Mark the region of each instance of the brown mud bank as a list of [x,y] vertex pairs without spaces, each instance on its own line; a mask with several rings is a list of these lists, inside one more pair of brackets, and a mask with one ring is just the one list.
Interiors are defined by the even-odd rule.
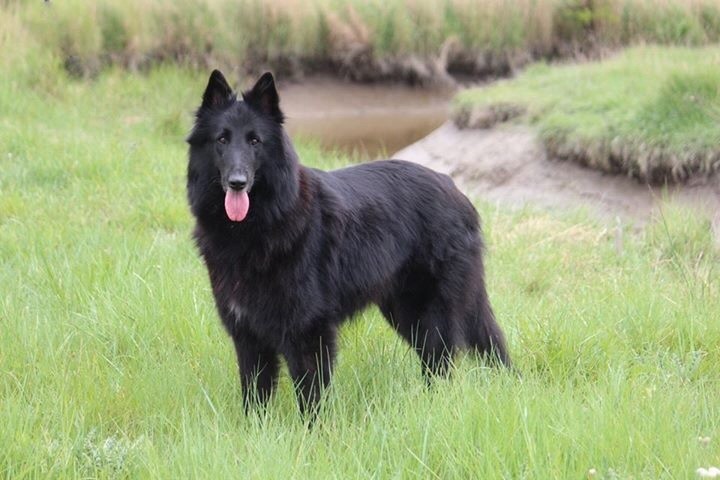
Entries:
[[[553,159],[562,160],[616,175],[626,175],[640,182],[660,186],[667,183],[681,183],[703,182],[720,171],[720,151],[709,149],[698,151],[690,149],[680,155],[662,147],[652,147],[639,140],[633,142],[617,139],[611,140],[601,139],[594,142],[582,142],[568,139],[564,134],[546,135],[542,142],[547,155]],[[461,129],[489,129],[526,114],[526,106],[510,103],[499,103],[488,106],[464,106],[454,109],[451,115],[454,124]]]
[[137,54],[114,53],[104,52],[94,55],[85,55],[63,52],[62,63],[65,71],[73,78],[95,78],[105,69],[118,66],[131,71],[146,72],[159,65],[170,63],[195,69],[210,70],[218,67],[239,77],[248,76],[255,77],[267,71],[274,72],[278,77],[301,81],[307,77],[324,76],[355,83],[380,83],[416,86],[452,88],[469,81],[478,82],[510,77],[527,65],[537,61],[560,62],[584,61],[603,58],[615,52],[616,48],[602,47],[589,43],[569,43],[555,46],[549,51],[519,50],[497,51],[485,49],[472,50],[460,46],[456,40],[450,39],[443,44],[437,52],[430,54],[409,53],[377,54],[370,46],[360,45],[330,52],[323,56],[276,53],[271,55],[264,53],[252,53],[244,58],[227,58],[208,53],[198,53],[182,44],[176,45],[172,48],[160,48]]
[[669,201],[691,209],[711,221],[716,240],[720,246],[720,176],[715,175],[701,182],[661,187],[640,184],[629,177],[603,173],[569,162],[549,158],[543,145],[530,128],[516,125],[501,125],[491,129],[460,130],[451,122],[447,122],[428,136],[396,153],[393,157],[416,162],[452,176],[470,196],[513,208],[533,206],[555,211],[585,208],[608,223],[614,223],[618,217],[623,222],[640,226],[661,212],[662,203]]

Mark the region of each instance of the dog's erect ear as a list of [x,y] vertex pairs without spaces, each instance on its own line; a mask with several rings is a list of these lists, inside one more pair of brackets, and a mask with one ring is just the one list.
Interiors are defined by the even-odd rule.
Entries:
[[267,72],[262,75],[253,88],[243,93],[243,98],[250,106],[271,117],[278,123],[282,123],[285,117],[279,107],[279,97],[275,85],[274,78],[270,72]]
[[213,70],[210,76],[209,81],[203,96],[202,107],[209,108],[219,108],[224,106],[233,100],[233,92],[222,73],[218,70]]

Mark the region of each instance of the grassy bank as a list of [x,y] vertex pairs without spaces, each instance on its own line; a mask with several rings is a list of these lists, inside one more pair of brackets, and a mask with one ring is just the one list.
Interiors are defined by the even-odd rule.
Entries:
[[0,3],[0,25],[6,30],[0,37],[3,50],[24,50],[30,42],[53,54],[73,75],[90,76],[110,64],[138,70],[166,60],[202,67],[218,65],[243,71],[271,68],[284,75],[318,70],[331,71],[360,81],[387,78],[421,82],[434,81],[451,74],[502,75],[533,59],[591,53],[639,42],[692,45],[716,42],[720,37],[720,6],[713,0],[442,0],[340,1],[336,0],[284,1],[254,0],[106,1],[99,4],[78,0],[17,2],[9,0]]
[[720,49],[713,47],[698,48],[634,48],[602,62],[552,67],[542,64],[531,67],[514,79],[501,82],[486,88],[465,91],[458,96],[455,117],[460,126],[490,126],[497,122],[516,118],[536,126],[550,154],[557,158],[568,159],[609,172],[623,172],[648,182],[683,181],[695,176],[705,176],[720,169]]
[[[492,299],[522,377],[490,371],[469,358],[460,358],[455,377],[426,390],[415,355],[391,332],[374,308],[343,329],[337,372],[325,413],[311,431],[299,422],[286,372],[267,415],[242,414],[233,350],[216,317],[205,271],[189,239],[191,221],[184,198],[185,145],[182,140],[206,79],[205,75],[164,67],[142,77],[113,69],[88,83],[69,80],[57,70],[0,76],[0,326],[0,476],[14,479],[43,477],[162,478],[584,478],[593,467],[601,478],[688,478],[699,466],[717,465],[720,458],[720,276],[707,225],[671,208],[640,235],[627,234],[620,249],[614,237],[581,217],[562,219],[528,213],[506,214],[481,204],[488,241],[488,282]],[[304,162],[329,168],[345,161],[301,145]]]

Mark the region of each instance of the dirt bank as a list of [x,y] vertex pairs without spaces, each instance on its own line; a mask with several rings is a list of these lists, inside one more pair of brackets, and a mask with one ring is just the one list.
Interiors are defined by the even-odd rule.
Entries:
[[641,184],[627,177],[606,174],[577,165],[547,158],[545,150],[531,129],[521,126],[504,125],[491,129],[460,130],[449,121],[428,136],[395,154],[394,158],[414,161],[452,176],[468,194],[509,207],[535,206],[555,210],[572,209],[584,207],[605,221],[612,222],[618,217],[624,222],[641,225],[658,213],[660,202],[663,197],[689,207],[712,220],[715,236],[720,246],[720,177],[716,176],[701,184],[668,187],[666,192],[660,188]]

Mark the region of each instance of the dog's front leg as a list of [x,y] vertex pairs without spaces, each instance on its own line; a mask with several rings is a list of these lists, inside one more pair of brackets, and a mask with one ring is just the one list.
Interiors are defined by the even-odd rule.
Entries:
[[232,334],[237,356],[241,382],[244,406],[247,411],[253,405],[265,405],[270,398],[277,384],[278,370],[278,356],[275,350],[265,345],[252,333],[244,329],[235,329]]
[[300,411],[304,414],[315,415],[324,389],[328,387],[331,379],[336,347],[336,339],[337,335],[335,325],[327,323],[321,323],[315,327],[303,332],[291,341],[285,355],[290,373],[295,385]]

